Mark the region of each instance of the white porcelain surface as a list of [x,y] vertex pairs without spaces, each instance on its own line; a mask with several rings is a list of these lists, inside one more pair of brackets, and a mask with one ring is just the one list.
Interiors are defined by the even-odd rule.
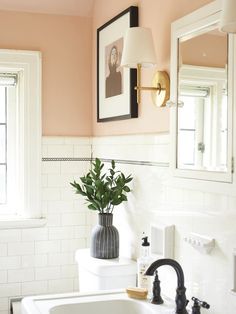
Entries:
[[166,299],[163,305],[153,305],[147,300],[136,300],[128,298],[126,294],[120,291],[113,291],[115,290],[103,293],[83,294],[70,294],[49,296],[33,297],[29,297],[22,300],[22,314],[39,314],[37,313],[46,314],[78,314],[76,313],[85,314],[94,314],[92,313],[101,314],[121,314],[125,313],[134,314],[169,314],[174,312],[174,304],[170,299]]
[[113,259],[98,259],[91,257],[90,253],[90,249],[76,250],[75,258],[77,263],[78,268],[79,282],[79,286],[80,292],[86,292],[98,290],[120,289],[128,287],[136,287],[136,274],[137,266],[136,262],[130,259],[126,258],[120,257]]

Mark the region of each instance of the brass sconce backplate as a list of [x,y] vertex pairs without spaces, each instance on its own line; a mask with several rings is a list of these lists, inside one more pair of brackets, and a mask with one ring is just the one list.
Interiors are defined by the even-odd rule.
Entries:
[[152,99],[154,104],[159,107],[163,107],[166,106],[166,102],[169,100],[170,96],[170,81],[168,73],[164,71],[157,71],[153,78],[152,82],[152,86],[157,88],[156,92],[155,90],[153,90],[151,91]]

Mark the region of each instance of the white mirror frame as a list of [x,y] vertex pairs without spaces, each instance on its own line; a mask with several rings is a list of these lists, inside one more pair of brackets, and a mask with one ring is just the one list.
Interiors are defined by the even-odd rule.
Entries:
[[[233,152],[233,113],[234,115],[233,103],[235,107],[236,97],[233,92],[236,88],[235,79],[236,69],[233,55],[236,55],[236,50],[235,35],[229,35],[228,54],[228,145],[227,168],[227,172],[221,172],[181,169],[177,169],[177,113],[178,107],[175,105],[171,107],[171,121],[170,125],[171,139],[171,160],[170,165],[173,177],[183,178],[182,183],[189,185],[190,183],[188,179],[198,179],[194,181],[200,181],[196,184],[206,189],[205,181],[223,182],[228,192],[228,186],[233,183],[235,175],[233,169],[233,156],[235,155]],[[219,22],[222,2],[217,0],[195,11],[172,23],[171,28],[171,74],[170,72],[171,89],[170,104],[177,104],[178,72],[178,39],[189,34],[194,33],[206,27]],[[178,179],[178,185],[180,182]]]

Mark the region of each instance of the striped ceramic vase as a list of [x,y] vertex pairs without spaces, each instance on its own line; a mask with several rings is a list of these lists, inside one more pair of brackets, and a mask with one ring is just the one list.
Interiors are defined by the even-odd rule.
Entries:
[[117,258],[119,255],[119,235],[118,231],[112,224],[113,218],[113,214],[109,213],[107,214],[99,214],[98,217],[98,225],[94,227],[92,231],[91,240],[91,256],[96,258],[103,259],[108,259]]

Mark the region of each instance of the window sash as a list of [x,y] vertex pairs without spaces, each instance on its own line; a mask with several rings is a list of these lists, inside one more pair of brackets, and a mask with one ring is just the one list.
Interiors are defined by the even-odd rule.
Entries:
[[1,205],[6,205],[7,199],[7,97],[6,99],[7,88],[5,87],[0,87],[0,207],[1,209]]
[[6,118],[4,123],[1,124],[5,126],[5,162],[0,164],[5,167],[5,174],[2,166],[1,179],[1,184],[6,185],[2,189],[0,199],[0,214],[15,214],[15,208],[17,208],[16,202],[18,197],[17,188],[17,175],[18,177],[17,168],[17,157],[16,153],[17,133],[16,126],[17,104],[17,88],[15,85],[4,87],[5,109]]

